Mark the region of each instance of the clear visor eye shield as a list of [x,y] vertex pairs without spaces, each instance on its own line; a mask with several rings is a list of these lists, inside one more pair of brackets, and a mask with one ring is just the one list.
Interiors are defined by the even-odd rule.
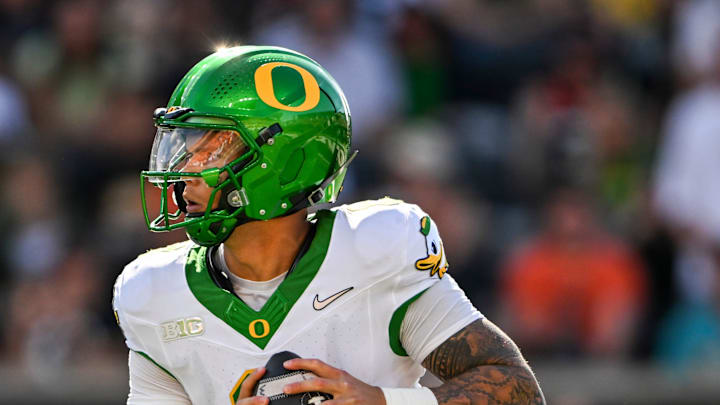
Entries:
[[[247,205],[247,199],[244,195],[240,181],[241,175],[259,161],[260,146],[282,131],[280,126],[275,124],[261,131],[257,140],[253,142],[246,138],[244,127],[239,123],[224,117],[216,117],[205,115],[195,115],[191,109],[181,109],[169,112],[164,109],[157,109],[154,115],[157,129],[150,157],[149,170],[141,172],[143,209],[147,225],[152,231],[167,231],[183,227],[193,222],[217,215],[227,219],[229,210]],[[186,182],[203,180],[212,190],[204,213],[187,213],[186,204],[182,196]],[[160,190],[160,215],[151,221],[148,212],[148,201],[145,187],[148,182]],[[216,200],[218,193],[222,194],[219,200],[220,208],[227,208],[222,212],[214,212],[212,202]],[[243,210],[234,210],[234,217]],[[181,218],[183,214],[187,214],[185,219]],[[182,116],[182,121],[177,120]]]

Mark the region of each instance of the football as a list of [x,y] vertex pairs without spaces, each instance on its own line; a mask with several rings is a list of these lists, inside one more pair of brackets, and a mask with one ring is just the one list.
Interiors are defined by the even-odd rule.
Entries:
[[312,392],[289,395],[283,393],[283,387],[288,384],[310,379],[316,377],[315,373],[305,370],[288,370],[282,365],[285,361],[300,357],[294,353],[288,351],[284,351],[272,355],[265,366],[266,372],[262,379],[259,380],[253,391],[253,395],[267,396],[270,400],[270,405],[317,405],[334,397],[330,394],[319,392]]

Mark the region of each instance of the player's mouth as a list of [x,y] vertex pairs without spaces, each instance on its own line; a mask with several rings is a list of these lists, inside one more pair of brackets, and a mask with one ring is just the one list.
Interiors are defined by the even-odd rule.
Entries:
[[191,214],[204,213],[207,207],[209,197],[208,193],[203,192],[204,190],[199,190],[192,185],[194,184],[187,182],[182,194],[182,197],[186,204],[186,209],[187,213]]
[[191,199],[184,198],[186,203],[186,211],[189,213],[197,213],[204,212],[204,207],[198,202]]

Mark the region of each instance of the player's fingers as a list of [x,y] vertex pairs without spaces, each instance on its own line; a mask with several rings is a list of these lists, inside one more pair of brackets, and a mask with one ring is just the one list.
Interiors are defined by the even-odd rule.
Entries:
[[250,397],[255,386],[262,376],[265,374],[266,370],[264,367],[260,367],[252,373],[242,382],[240,391],[239,398],[243,398]]
[[258,396],[253,396],[255,397],[251,397],[239,398],[237,402],[236,401],[236,405],[268,405],[269,403],[269,399],[268,397]]
[[349,405],[347,400],[341,399],[332,399],[330,400],[326,400],[322,402],[322,405]]
[[336,378],[340,377],[341,371],[318,359],[306,359],[296,358],[284,362],[284,367],[291,370],[305,369],[313,372],[320,377],[332,378]]
[[322,405],[356,405],[359,403],[366,403],[369,401],[358,401],[358,399],[354,397],[346,398],[339,398],[335,397],[334,399],[328,400],[322,402]]
[[311,379],[285,385],[283,392],[289,395],[306,392],[322,392],[335,395],[341,392],[341,386],[340,381],[324,378],[317,377]]

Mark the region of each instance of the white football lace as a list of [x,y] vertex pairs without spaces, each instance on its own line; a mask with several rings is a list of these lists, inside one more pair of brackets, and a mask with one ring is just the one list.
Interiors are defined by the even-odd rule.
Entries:
[[290,373],[268,378],[262,379],[258,382],[258,386],[257,395],[266,396],[271,400],[286,398],[288,395],[283,392],[283,388],[286,384],[307,380],[316,377],[316,375],[310,372],[299,370]]

